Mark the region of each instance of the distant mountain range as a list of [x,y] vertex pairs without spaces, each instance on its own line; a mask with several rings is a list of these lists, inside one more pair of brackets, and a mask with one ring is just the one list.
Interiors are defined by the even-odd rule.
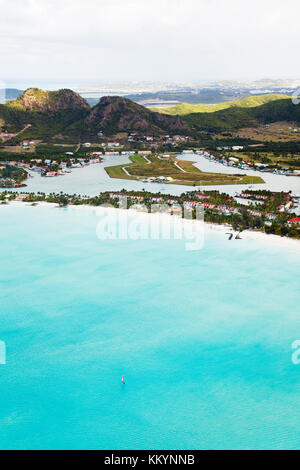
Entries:
[[[77,93],[85,99],[91,107],[95,106],[99,101],[102,96],[122,96],[149,108],[164,107],[182,104],[219,104],[237,100],[255,95],[274,94],[290,95],[295,91],[296,87],[297,81],[266,82],[257,82],[257,84],[265,85],[271,85],[256,89],[255,82],[251,86],[250,82],[248,86],[233,82],[217,82],[200,87],[200,84],[194,88],[190,86],[185,87],[178,85],[178,88],[151,92],[152,91],[144,91],[137,93],[124,93],[125,89],[116,87],[115,93],[109,92],[105,93],[105,89],[96,91],[86,92],[82,91]],[[0,89],[0,102],[4,102],[18,98],[23,92],[23,90],[12,88]],[[290,85],[289,87],[282,85]]]
[[300,87],[300,79],[259,79],[261,80],[249,81],[221,80],[213,81],[196,81],[172,82],[156,81],[114,82],[82,87],[75,90],[78,93],[85,96],[90,96],[117,95],[150,94],[168,92],[196,92],[205,89],[231,89],[237,90],[246,89],[255,91],[267,89],[269,90],[294,89]]
[[98,132],[102,132],[109,137],[122,132],[137,132],[149,135],[174,134],[196,135],[202,131],[218,132],[222,130],[231,130],[243,127],[279,121],[300,122],[300,106],[294,106],[289,98],[269,95],[248,98],[239,102],[227,103],[225,109],[220,109],[213,112],[195,112],[182,115],[170,115],[152,111],[124,97],[112,96],[102,97],[97,105],[91,108],[87,101],[72,90],[64,89],[56,91],[48,91],[32,88],[22,93],[18,98],[0,105],[0,124],[3,130],[18,132],[26,128],[19,138],[39,138],[45,140],[53,138],[59,139],[68,138],[79,140],[87,139],[96,140]]
[[263,79],[254,81],[242,82],[227,80],[208,82],[133,82],[106,83],[102,85],[83,88],[75,90],[88,101],[91,106],[95,105],[101,96],[123,96],[144,106],[150,107],[159,106],[170,106],[181,103],[202,104],[212,104],[235,100],[254,95],[271,94],[282,94],[291,95],[300,85],[300,80],[281,80]]

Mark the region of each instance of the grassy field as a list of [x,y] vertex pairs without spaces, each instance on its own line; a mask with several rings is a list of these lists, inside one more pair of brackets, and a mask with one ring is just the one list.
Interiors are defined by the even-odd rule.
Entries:
[[4,144],[4,146],[0,148],[1,151],[11,153],[18,153],[16,154],[23,153],[21,154],[34,153],[35,151],[35,145],[31,145],[28,149],[23,149],[25,148],[21,145],[9,146],[5,146]]
[[263,95],[253,96],[237,100],[224,102],[217,104],[194,104],[184,103],[177,105],[169,107],[156,108],[152,108],[153,111],[159,112],[164,114],[175,115],[184,115],[192,113],[210,113],[233,107],[249,108],[258,106],[262,105],[271,101],[283,99],[290,99],[290,97],[286,95],[278,94],[267,94]]
[[[266,126],[262,125],[254,128],[251,127],[247,128],[241,128],[236,132],[231,134],[234,137],[240,137],[263,142],[292,142],[290,141],[299,142],[300,140],[300,127],[298,123],[284,122],[278,122],[274,123],[271,123]],[[297,132],[293,131],[297,128]]]
[[146,156],[151,161],[150,165],[142,156],[131,156],[132,163],[105,168],[110,177],[114,178],[139,180],[154,177],[164,176],[173,178],[172,184],[179,184],[195,186],[204,185],[246,184],[264,183],[263,179],[259,177],[251,177],[244,175],[232,175],[217,173],[211,173],[203,172],[196,168],[192,162],[179,160],[174,157],[168,158],[164,157],[160,159],[156,156]]
[[288,167],[295,170],[300,170],[300,154],[295,154],[293,155],[289,153],[282,155],[276,155],[272,152],[260,152],[259,149],[256,153],[250,152],[231,152],[226,155],[231,156],[238,158],[242,158],[245,162],[249,161],[255,163],[265,163],[269,165],[277,165],[283,167]]

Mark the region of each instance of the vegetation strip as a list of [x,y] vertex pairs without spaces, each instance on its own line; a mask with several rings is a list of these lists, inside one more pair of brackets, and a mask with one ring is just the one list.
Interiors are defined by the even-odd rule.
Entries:
[[219,224],[227,224],[239,231],[250,229],[272,234],[300,239],[300,219],[292,210],[296,198],[285,192],[274,192],[263,190],[246,190],[238,196],[248,201],[247,205],[239,203],[232,197],[227,194],[216,191],[192,191],[184,193],[177,197],[170,195],[140,191],[128,191],[124,190],[117,192],[105,192],[93,197],[78,195],[57,194],[53,193],[47,195],[43,193],[20,193],[4,191],[0,195],[1,204],[6,204],[10,201],[22,201],[33,204],[42,201],[59,204],[62,208],[68,206],[68,204],[98,206],[105,204],[110,204],[118,209],[120,200],[127,196],[127,208],[133,207],[151,212],[152,204],[159,205],[170,214],[184,214],[184,209],[188,209],[194,219],[196,215],[196,210],[200,205],[204,210],[204,221]]

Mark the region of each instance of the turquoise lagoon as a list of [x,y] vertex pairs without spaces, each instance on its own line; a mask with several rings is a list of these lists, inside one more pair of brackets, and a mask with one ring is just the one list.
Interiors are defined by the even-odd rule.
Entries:
[[[291,343],[300,337],[299,290],[299,254],[255,240],[228,241],[221,233],[207,233],[202,250],[186,251],[184,240],[99,240],[96,235],[97,216],[89,209],[0,206],[0,340],[5,341],[7,350],[6,365],[0,365],[0,449],[7,449],[279,449],[300,448],[300,367],[291,362]],[[121,384],[122,374],[128,383]]]

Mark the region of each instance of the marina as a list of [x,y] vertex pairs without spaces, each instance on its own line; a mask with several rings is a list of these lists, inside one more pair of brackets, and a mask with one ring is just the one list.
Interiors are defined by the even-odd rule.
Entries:
[[[141,191],[144,187],[147,191],[167,193],[174,195],[178,195],[183,192],[192,190],[191,186],[178,185],[164,181],[163,183],[147,183],[144,181],[110,178],[105,170],[106,166],[125,165],[130,163],[128,155],[115,155],[113,156],[106,156],[104,161],[95,165],[90,165],[80,168],[73,168],[71,173],[67,174],[62,178],[50,178],[46,180],[37,173],[31,172],[32,177],[26,181],[27,186],[25,190],[31,192],[44,192],[46,193],[62,191],[69,194],[78,194],[91,196],[95,196],[100,192],[113,190],[114,191],[124,189]],[[256,184],[254,189],[264,189],[274,191],[292,191],[293,195],[299,196],[300,192],[300,178],[291,176],[280,175],[269,173],[262,173],[265,184]],[[185,152],[183,155],[177,155],[178,159],[186,160],[194,162],[196,167],[203,171],[233,174],[237,174],[242,173],[240,169],[232,167],[228,167],[214,161],[211,161],[197,154]],[[205,189],[214,190],[227,193],[233,196],[245,190],[245,185],[226,185],[206,186]],[[243,174],[251,176],[256,176],[261,173],[253,170],[243,170]],[[202,189],[200,184],[196,189]],[[21,187],[20,191],[25,191]]]

